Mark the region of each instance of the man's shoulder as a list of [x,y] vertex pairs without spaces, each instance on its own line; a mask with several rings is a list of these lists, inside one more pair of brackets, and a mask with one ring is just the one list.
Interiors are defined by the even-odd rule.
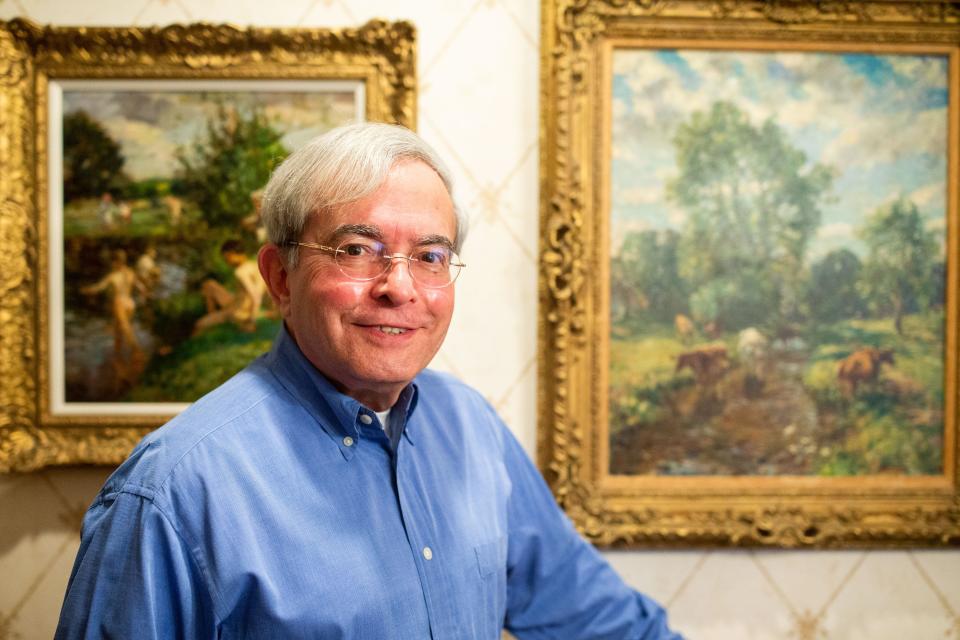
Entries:
[[190,442],[205,437],[211,432],[233,422],[267,399],[278,393],[282,388],[261,357],[222,384],[203,396],[150,436]]
[[230,455],[230,449],[242,451],[256,445],[245,440],[249,429],[238,428],[247,422],[251,415],[260,411],[273,397],[285,392],[268,369],[260,358],[218,387],[199,399],[174,418],[142,439],[127,459],[109,479],[101,494],[120,491],[131,491],[150,498],[166,484],[173,473],[189,457],[203,456],[206,449],[216,448],[218,452],[212,458],[221,460]]

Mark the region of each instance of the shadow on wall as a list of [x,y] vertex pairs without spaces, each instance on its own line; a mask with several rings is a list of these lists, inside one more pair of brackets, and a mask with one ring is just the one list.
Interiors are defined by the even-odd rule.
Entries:
[[97,492],[114,468],[108,467],[64,467],[43,470],[35,473],[0,476],[0,534],[0,562],[24,540],[38,541],[41,537],[52,536],[58,538],[66,534],[78,537],[83,516]]

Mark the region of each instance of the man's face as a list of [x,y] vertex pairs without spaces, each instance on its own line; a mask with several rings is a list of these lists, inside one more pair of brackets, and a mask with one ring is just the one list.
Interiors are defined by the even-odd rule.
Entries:
[[[449,326],[454,304],[454,287],[428,288],[413,280],[406,260],[394,260],[388,272],[371,281],[355,281],[341,273],[330,254],[302,246],[297,266],[286,272],[287,299],[278,301],[287,325],[305,356],[342,391],[378,411],[391,406],[402,389],[426,366],[438,350]],[[438,175],[429,166],[419,161],[404,161],[394,166],[383,185],[373,194],[327,215],[312,215],[300,240],[336,247],[347,239],[356,238],[358,227],[384,244],[390,254],[410,255],[424,240],[440,237],[455,243],[456,225],[451,198]]]

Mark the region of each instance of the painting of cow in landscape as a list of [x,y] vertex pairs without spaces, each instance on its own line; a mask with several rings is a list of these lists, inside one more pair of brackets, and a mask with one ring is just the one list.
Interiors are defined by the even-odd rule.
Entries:
[[613,51],[609,236],[609,472],[614,475],[709,476],[796,476],[937,475],[944,466],[944,322],[947,286],[948,192],[948,57],[942,54],[782,52],[621,48]]

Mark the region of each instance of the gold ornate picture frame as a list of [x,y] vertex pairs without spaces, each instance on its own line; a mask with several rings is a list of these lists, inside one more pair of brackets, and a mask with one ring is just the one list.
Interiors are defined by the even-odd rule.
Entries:
[[[604,546],[886,547],[960,544],[960,463],[958,459],[958,195],[960,12],[953,3],[914,1],[840,3],[546,0],[541,13],[541,203],[538,462],[560,504],[589,539]],[[900,125],[873,130],[859,125],[885,109]],[[909,133],[907,115],[926,118],[924,127]],[[891,186],[873,200],[876,184]]]
[[[55,464],[119,464],[137,441],[239,365],[220,355],[234,349],[247,360],[268,344],[277,323],[265,301],[241,318],[240,286],[245,266],[260,240],[258,188],[281,157],[312,134],[343,121],[363,119],[398,123],[416,127],[415,29],[407,22],[372,21],[356,29],[263,29],[201,24],[138,29],[43,27],[21,20],[0,23],[0,246],[3,254],[0,298],[0,472],[29,471]],[[216,177],[218,159],[233,153],[259,156],[243,166],[249,175]],[[183,387],[184,372],[197,368],[212,372]],[[204,183],[220,179],[219,193],[204,193]],[[169,160],[158,170],[157,155]]]

